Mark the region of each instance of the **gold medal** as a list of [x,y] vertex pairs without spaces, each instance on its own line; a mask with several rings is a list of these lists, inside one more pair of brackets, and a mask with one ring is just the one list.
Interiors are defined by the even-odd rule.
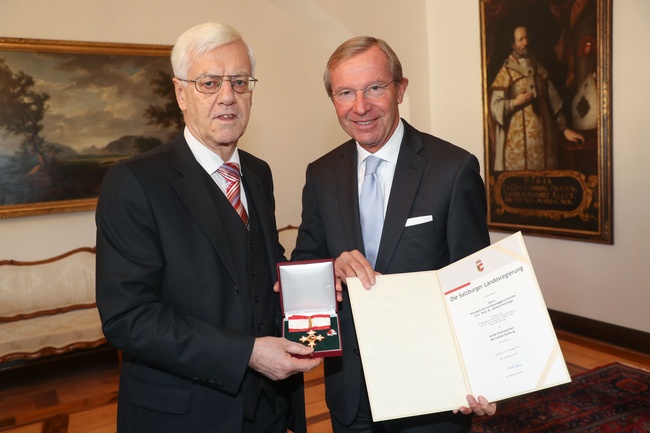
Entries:
[[309,346],[310,347],[314,347],[318,344],[317,343],[325,339],[322,335],[318,334],[313,330],[308,330],[307,335],[300,337],[299,341]]

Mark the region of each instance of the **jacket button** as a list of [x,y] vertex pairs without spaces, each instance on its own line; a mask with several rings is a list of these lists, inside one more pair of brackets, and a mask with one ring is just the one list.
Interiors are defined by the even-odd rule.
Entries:
[[257,329],[259,330],[263,330],[264,328],[264,324],[262,323],[258,323],[257,325]]
[[257,295],[255,295],[254,300],[257,303],[261,302],[261,296]]

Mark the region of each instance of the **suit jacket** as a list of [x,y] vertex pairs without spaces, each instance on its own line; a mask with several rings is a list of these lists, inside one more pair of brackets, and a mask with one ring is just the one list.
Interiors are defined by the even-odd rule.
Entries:
[[[477,159],[466,151],[440,139],[420,132],[403,120],[405,127],[384,223],[375,270],[383,274],[388,274],[439,269],[490,244],[487,226],[485,188],[481,178]],[[354,140],[350,140],[309,165],[302,197],[302,219],[292,260],[337,257],[343,252],[356,249],[364,253],[359,214],[357,171],[357,152]],[[355,418],[361,397],[363,376],[355,330],[348,297],[344,290],[344,300],[339,306],[339,313],[343,354],[342,358],[329,358],[325,360],[326,399],[331,413],[343,424],[350,424]],[[408,218],[431,216],[433,221],[406,227]]]
[[[109,170],[104,179],[96,213],[97,233],[97,303],[108,343],[124,352],[118,403],[118,431],[157,432],[202,431],[241,432],[246,392],[259,391],[265,378],[247,368],[256,335],[276,335],[281,316],[278,296],[272,290],[272,283],[263,287],[254,285],[247,265],[234,258],[250,255],[249,249],[258,248],[274,280],[276,263],[283,260],[284,251],[279,244],[274,213],[273,181],[269,165],[240,149],[243,182],[261,241],[257,244],[236,241],[239,232],[247,239],[246,229],[228,201],[194,157],[182,134],[172,142],[116,165]],[[304,431],[304,404],[301,387],[294,396],[299,400],[303,423],[295,431]],[[264,307],[267,323],[254,312]]]

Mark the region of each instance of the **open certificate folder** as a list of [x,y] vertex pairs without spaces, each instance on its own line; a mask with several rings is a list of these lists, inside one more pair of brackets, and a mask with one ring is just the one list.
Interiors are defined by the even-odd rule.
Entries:
[[516,233],[478,252],[437,271],[432,271],[378,276],[376,285],[365,291],[357,278],[348,278],[347,282],[373,418],[378,421],[452,410],[467,405],[466,394],[484,395],[491,402],[569,382],[570,378],[532,266],[521,233]]

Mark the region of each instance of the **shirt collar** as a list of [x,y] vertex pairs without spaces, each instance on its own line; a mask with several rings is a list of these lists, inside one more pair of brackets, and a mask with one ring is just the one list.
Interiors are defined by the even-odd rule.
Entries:
[[207,173],[211,175],[226,162],[236,162],[240,167],[241,172],[241,166],[238,148],[236,148],[230,160],[231,161],[223,161],[221,157],[212,151],[207,147],[198,141],[190,132],[189,128],[185,127],[184,132],[184,137],[190,149],[198,163],[200,164]]
[[[396,165],[404,133],[404,127],[403,122],[400,118],[396,130],[383,147],[372,155],[374,155],[386,161]],[[362,148],[357,142],[358,166],[365,160],[367,156],[371,155],[371,153]]]

